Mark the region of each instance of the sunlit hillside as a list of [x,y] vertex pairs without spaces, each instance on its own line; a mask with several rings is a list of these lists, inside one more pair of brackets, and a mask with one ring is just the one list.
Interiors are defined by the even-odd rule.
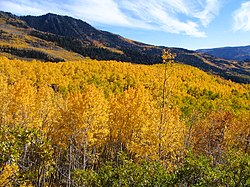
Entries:
[[11,17],[11,15],[7,18],[3,16],[0,11],[0,52],[6,56],[10,58],[22,58],[27,60],[38,59],[45,61],[51,61],[58,62],[56,61],[74,60],[78,60],[82,59],[82,56],[76,53],[66,50],[52,42],[47,41],[37,38],[28,34],[34,30],[28,26],[24,21],[17,19],[17,17]]

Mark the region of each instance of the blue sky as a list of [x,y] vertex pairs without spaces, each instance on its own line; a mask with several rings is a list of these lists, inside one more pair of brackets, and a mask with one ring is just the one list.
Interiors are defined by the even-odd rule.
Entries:
[[211,48],[216,47],[250,45],[250,1],[242,0],[0,0],[0,10],[4,11],[11,12],[17,15],[41,15],[49,12],[64,15],[66,15],[81,19],[89,23],[93,26],[99,29],[109,31],[131,39],[155,45],[160,45],[174,47],[180,47],[190,49]]

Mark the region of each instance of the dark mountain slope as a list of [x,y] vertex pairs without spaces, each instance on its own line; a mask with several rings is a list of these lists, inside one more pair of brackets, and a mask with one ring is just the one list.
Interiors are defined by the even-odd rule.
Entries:
[[[60,36],[66,37],[67,43],[72,43],[72,46],[67,46],[68,49],[80,53],[85,56],[88,56],[92,58],[106,60],[111,59],[123,61],[128,61],[136,63],[140,63],[151,64],[160,63],[161,59],[159,54],[161,54],[162,48],[141,43],[137,42],[121,37],[121,36],[104,31],[98,30],[83,21],[66,16],[61,16],[49,13],[45,15],[36,17],[34,16],[24,16],[20,18],[27,22],[29,26],[34,28],[40,31],[51,33]],[[42,37],[35,33],[37,37]],[[52,40],[57,40],[54,36]],[[77,44],[78,49],[74,48]],[[51,38],[51,36],[47,38]]]
[[102,45],[109,47],[119,48],[120,47],[129,47],[139,45],[140,47],[145,46],[151,46],[149,45],[137,42],[127,39],[115,34],[113,34],[109,32],[98,30],[93,27],[87,23],[81,20],[72,18],[67,16],[62,16],[54,14],[48,13],[48,14],[36,17],[32,16],[25,16],[19,17],[23,20],[26,21],[29,25],[30,26],[38,30],[51,33],[62,36],[69,37],[77,38],[81,40],[94,41],[99,42],[101,46]]
[[206,49],[202,49],[196,50],[199,52],[211,55],[217,57],[226,59],[231,60],[247,61],[250,62],[250,46],[242,46],[238,47],[226,47],[218,48]]
[[75,37],[83,40],[86,39],[86,35],[92,35],[90,34],[96,32],[96,29],[95,29],[90,25],[85,22],[66,16],[58,16],[54,14],[48,13],[48,14],[40,16],[34,18],[34,16],[25,16],[19,17],[23,20],[29,24],[29,26],[41,31],[52,33],[58,35],[64,36]]

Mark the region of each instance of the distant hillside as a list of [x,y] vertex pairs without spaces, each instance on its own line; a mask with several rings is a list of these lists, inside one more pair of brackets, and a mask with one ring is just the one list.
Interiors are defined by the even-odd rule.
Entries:
[[204,53],[220,58],[222,58],[230,60],[246,61],[250,62],[250,46],[242,46],[238,47],[224,47],[218,48],[204,49],[200,49],[196,51],[198,52]]
[[[98,30],[82,20],[76,19],[66,16],[62,16],[49,13],[41,16],[25,16],[19,17],[9,13],[4,12],[0,12],[0,52],[7,56],[19,58],[38,59],[45,61],[50,61],[54,62],[81,59],[85,57],[89,57],[93,59],[102,60],[110,60],[123,61],[141,64],[154,64],[161,63],[162,48],[163,49],[168,47],[150,45],[134,41],[109,32]],[[248,64],[243,62],[238,62],[212,57],[212,56],[180,48],[171,48],[172,52],[177,53],[176,61],[180,63],[191,65],[199,68],[203,70],[237,82],[250,83],[250,78],[248,68]]]

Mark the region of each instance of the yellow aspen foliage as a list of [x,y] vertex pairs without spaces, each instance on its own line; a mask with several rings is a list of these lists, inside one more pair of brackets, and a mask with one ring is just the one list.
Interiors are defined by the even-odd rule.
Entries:
[[67,145],[69,141],[75,140],[78,145],[82,145],[86,143],[90,146],[97,146],[105,140],[108,133],[107,125],[108,115],[108,105],[105,99],[103,91],[99,89],[94,86],[87,86],[81,94],[80,92],[69,94],[66,100],[64,106],[60,108],[60,116],[57,123],[54,124],[54,131],[55,135],[52,135],[55,140],[60,144]]
[[[10,186],[13,178],[13,186],[27,186],[31,184],[35,186],[78,186],[75,174],[79,169],[83,181],[97,182],[99,187],[103,179],[112,178],[112,183],[119,177],[119,185],[125,185],[121,179],[121,175],[133,180],[138,177],[145,182],[148,177],[156,177],[151,171],[157,175],[158,168],[154,161],[164,166],[164,178],[175,169],[171,178],[188,186],[183,179],[178,177],[193,175],[192,166],[200,174],[201,168],[196,166],[196,159],[189,164],[187,159],[190,155],[186,154],[188,149],[195,157],[204,156],[210,159],[212,156],[214,163],[231,164],[226,160],[229,153],[249,156],[250,145],[249,106],[249,85],[236,83],[212,76],[196,68],[175,63],[171,63],[175,56],[168,51],[163,51],[163,64],[147,66],[111,61],[100,61],[88,59],[77,61],[58,63],[43,63],[36,61],[29,62],[18,60],[10,60],[4,57],[0,57],[0,150],[0,186]],[[142,165],[144,160],[153,162],[152,169],[146,169],[147,165]],[[237,173],[249,172],[240,168],[234,171],[232,176]],[[230,174],[231,166],[226,170],[221,171]],[[18,168],[14,165],[9,165],[13,162],[18,163]],[[207,174],[218,176],[209,170]],[[244,161],[239,166],[247,166]],[[85,182],[81,186],[89,186]],[[141,171],[137,166],[143,166]],[[105,177],[97,177],[99,174]],[[135,172],[134,176],[129,174]],[[159,185],[155,183],[150,186]]]
[[154,132],[154,136],[151,142],[153,142],[152,146],[154,150],[152,153],[156,153],[154,155],[154,159],[163,161],[169,168],[172,167],[172,163],[179,159],[183,156],[184,148],[185,125],[180,120],[180,112],[178,108],[171,102],[170,98],[174,91],[174,84],[178,81],[172,78],[176,76],[173,70],[171,73],[171,67],[174,60],[176,54],[172,54],[170,50],[166,50],[164,49],[162,54],[162,58],[164,67],[163,72],[163,76],[162,93],[160,96],[160,108],[157,107],[156,123],[150,131]]
[[212,111],[203,119],[202,119],[195,125],[194,126],[192,130],[192,149],[193,149],[195,153],[200,154],[211,156],[212,156],[215,162],[217,162],[221,155],[225,150],[225,145],[227,144],[226,140],[229,135],[231,130],[230,130],[234,125],[235,121],[234,117],[231,113],[223,111]]
[[163,123],[161,122],[160,118],[162,110],[158,109],[154,109],[154,118],[149,125],[145,128],[143,128],[140,141],[141,143],[136,149],[142,150],[141,155],[145,158],[149,158],[152,160],[160,161],[164,163],[164,165],[170,169],[174,166],[177,161],[182,159],[185,153],[184,140],[185,135],[186,131],[186,127],[184,123],[180,119],[180,112],[178,108],[174,108],[172,109],[165,107],[163,111],[165,114],[165,119]]
[[8,109],[8,105],[10,100],[8,98],[8,87],[7,80],[0,76],[0,107],[1,105],[0,110],[0,126],[2,125],[6,125],[7,121],[6,117]]
[[169,63],[173,63],[174,61],[175,56],[176,58],[176,54],[175,53],[171,53],[171,51],[172,50],[168,49],[169,50],[163,49],[162,56],[163,64]]
[[[168,160],[172,161],[182,154],[184,147],[184,141],[185,125],[179,120],[180,114],[179,110],[177,108],[171,109],[163,109],[166,116],[165,122],[161,124],[160,119],[160,111],[157,107],[156,102],[152,100],[152,97],[148,91],[143,87],[139,87],[134,89],[131,88],[115,98],[110,103],[111,107],[109,129],[110,127],[110,141],[114,141],[117,151],[128,151],[137,158],[149,158],[153,160]],[[161,148],[161,152],[159,156],[159,148]]]
[[225,137],[226,147],[228,147],[228,149],[233,149],[239,152],[244,153],[250,154],[250,125],[249,120],[250,122],[250,117],[248,113],[244,113],[246,114],[242,114],[241,119],[234,120],[232,124],[230,124],[225,134]]
[[37,91],[35,99],[36,116],[37,126],[40,130],[41,129],[44,134],[48,133],[52,127],[53,123],[57,120],[58,107],[56,106],[59,105],[60,101],[60,97],[57,97],[52,88],[46,85],[44,86],[40,86]]
[[14,164],[6,164],[0,174],[0,187],[11,187],[12,185],[12,177],[13,179],[15,174],[19,169],[17,165],[13,163]]
[[31,82],[24,79],[21,79],[21,80],[15,83],[8,89],[8,100],[10,100],[8,107],[9,111],[7,116],[12,124],[15,124],[24,127],[31,127],[37,125],[33,123],[35,119],[35,109],[36,111],[35,102],[36,90],[31,84]]
[[[156,153],[158,153],[158,159],[163,160],[169,161],[170,165],[170,162],[174,162],[182,157],[184,153],[184,139],[186,131],[186,127],[184,123],[180,120],[180,110],[176,107],[171,108],[167,107],[164,108],[164,109],[160,111],[160,113],[164,112],[164,121],[158,121],[156,129],[156,138],[154,147],[156,147],[157,148]],[[162,115],[163,114],[159,114],[158,119],[160,119],[160,115]]]
[[145,152],[148,147],[147,146],[144,134],[144,131],[153,124],[154,116],[154,108],[152,100],[149,93],[144,87],[140,86],[141,87],[135,88],[136,89],[131,88],[120,95],[112,98],[110,102],[110,113],[109,117],[110,141],[116,143],[116,152],[122,151],[126,151],[126,149],[137,154],[137,156],[142,156]]
[[[32,184],[28,184],[24,182],[24,183],[19,186],[22,187],[33,187],[33,185]],[[47,186],[46,185],[46,187],[47,187]]]

